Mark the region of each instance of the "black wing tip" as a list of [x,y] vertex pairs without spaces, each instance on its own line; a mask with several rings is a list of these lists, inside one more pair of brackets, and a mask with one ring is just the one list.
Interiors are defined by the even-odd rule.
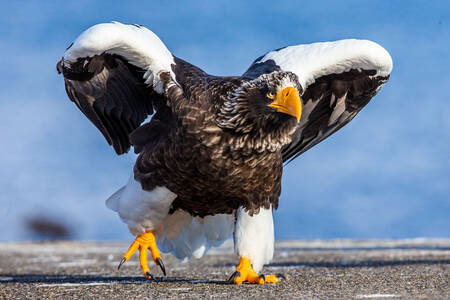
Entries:
[[56,67],[56,69],[59,75],[60,74],[63,72],[63,58],[62,58],[57,62]]
[[122,155],[128,153],[130,149],[130,146],[129,146],[125,148],[121,145],[115,144],[113,144],[113,147],[117,155]]

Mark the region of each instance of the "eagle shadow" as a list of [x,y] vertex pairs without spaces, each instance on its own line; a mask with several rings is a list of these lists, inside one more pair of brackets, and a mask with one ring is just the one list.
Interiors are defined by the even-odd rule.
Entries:
[[[66,283],[84,285],[82,284],[97,283],[101,284],[108,283],[139,284],[148,283],[166,283],[213,284],[217,285],[230,284],[225,280],[188,279],[179,277],[156,277],[157,282],[151,281],[141,276],[112,276],[90,275],[72,275],[62,274],[58,275],[42,274],[15,274],[7,273],[5,274],[0,274],[0,276],[8,280],[2,280],[0,283],[30,283],[53,284],[57,285]],[[450,259],[431,260],[429,259],[413,260],[410,259],[406,260],[392,260],[388,261],[378,260],[352,261],[332,261],[310,262],[275,262],[264,266],[270,269],[271,267],[292,269],[290,268],[350,268],[373,267],[399,266],[410,265],[450,265]],[[218,264],[213,267],[233,267],[233,264]]]
[[228,281],[193,279],[188,279],[177,277],[155,277],[156,281],[151,281],[141,276],[112,276],[90,275],[72,275],[62,274],[58,275],[42,274],[15,274],[8,273],[4,274],[0,274],[0,278],[5,278],[0,282],[0,286],[6,283],[24,283],[55,284],[56,287],[59,284],[79,284],[79,285],[96,283],[100,284],[109,283],[138,284],[147,283],[153,283],[157,284],[162,283],[179,283],[202,284],[228,284]]
[[[445,259],[441,260],[411,260],[393,260],[389,261],[379,260],[353,261],[331,261],[309,262],[296,261],[276,262],[270,263],[264,266],[264,268],[285,268],[289,269],[294,268],[306,268],[304,267],[313,268],[350,268],[373,267],[400,266],[409,265],[450,265],[450,260]],[[234,264],[221,264],[219,265],[214,265],[214,267],[232,267]]]

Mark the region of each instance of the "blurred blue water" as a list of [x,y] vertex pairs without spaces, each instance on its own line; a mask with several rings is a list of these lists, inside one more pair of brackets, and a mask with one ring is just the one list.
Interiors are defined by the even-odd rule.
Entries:
[[56,75],[55,64],[71,41],[86,28],[97,23],[114,20],[145,25],[158,34],[174,54],[216,75],[237,75],[243,73],[254,59],[267,51],[287,45],[350,38],[365,38],[378,42],[390,52],[394,61],[394,70],[389,82],[374,100],[346,127],[290,164],[285,171],[279,209],[275,214],[276,237],[280,239],[307,238],[368,238],[449,237],[450,233],[450,93],[450,58],[448,51],[450,40],[450,4],[445,2],[401,1],[345,1],[301,1],[261,1],[249,5],[240,1],[190,2],[136,1],[118,4],[107,1],[79,1],[64,4],[36,1],[2,3],[0,14],[0,129],[0,189],[0,240],[18,240],[38,238],[25,226],[27,217],[41,216],[64,224],[74,231],[74,239],[130,239],[126,227],[103,203],[106,198],[125,183],[131,172],[134,154],[117,157],[100,134],[66,97],[61,77]]

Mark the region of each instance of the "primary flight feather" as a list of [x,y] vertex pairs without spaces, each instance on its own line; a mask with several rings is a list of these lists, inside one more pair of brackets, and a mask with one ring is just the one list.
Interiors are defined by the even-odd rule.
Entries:
[[[68,96],[99,130],[118,154],[126,153],[132,145],[138,156],[128,183],[107,200],[107,206],[117,212],[136,238],[125,255],[120,265],[128,260],[135,251],[139,251],[142,272],[148,279],[154,279],[147,264],[147,250],[151,251],[153,260],[166,272],[159,250],[172,253],[178,258],[201,257],[211,246],[217,246],[234,234],[235,251],[241,258],[236,270],[229,280],[233,283],[262,283],[279,281],[275,275],[259,276],[262,266],[272,259],[274,245],[272,211],[277,208],[280,194],[283,163],[300,155],[348,123],[376,94],[388,79],[392,68],[392,61],[388,52],[376,43],[365,40],[345,40],[287,47],[272,51],[256,59],[243,76],[225,77],[209,75],[197,67],[173,55],[153,32],[141,25],[127,25],[115,22],[93,26],[80,35],[66,51],[57,65],[57,70],[63,74]],[[154,114],[149,122],[141,124],[150,114]]]

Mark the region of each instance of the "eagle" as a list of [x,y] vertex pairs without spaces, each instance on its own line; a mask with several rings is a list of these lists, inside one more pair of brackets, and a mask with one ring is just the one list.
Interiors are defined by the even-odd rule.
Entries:
[[106,201],[106,206],[116,212],[127,225],[131,234],[136,237],[121,261],[118,268],[138,250],[141,270],[147,279],[156,280],[149,269],[147,255],[149,250],[155,263],[166,276],[166,270],[160,252],[170,252],[179,259],[203,256],[210,248],[218,246],[233,235],[235,252],[239,258],[239,263],[228,281],[237,285],[245,282],[259,284],[278,282],[279,276],[261,274],[262,267],[272,259],[274,250],[273,210],[278,209],[283,165],[297,157],[341,128],[355,117],[388,80],[392,69],[392,59],[384,48],[372,41],[351,39],[290,46],[271,51],[257,58],[242,76],[214,76],[172,54],[163,43],[152,31],[141,25],[113,22],[95,25],[83,32],[66,50],[62,58],[57,64],[57,71],[63,74],[67,95],[81,111],[99,130],[118,155],[127,153],[132,145],[137,156],[129,181]]

